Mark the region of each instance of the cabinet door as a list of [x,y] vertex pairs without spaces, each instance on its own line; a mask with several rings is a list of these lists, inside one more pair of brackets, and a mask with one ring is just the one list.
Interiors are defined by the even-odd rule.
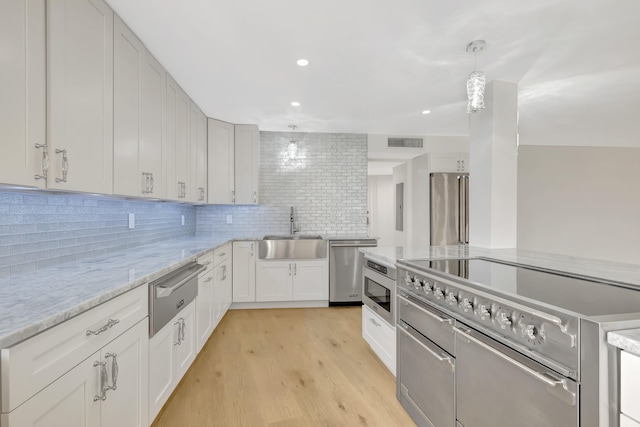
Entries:
[[47,98],[48,142],[51,159],[49,177],[47,184],[48,188],[107,194],[112,194],[113,185],[113,13],[103,0],[57,0],[47,2],[47,39],[48,43],[47,82]]
[[235,204],[258,204],[259,197],[258,190],[259,156],[259,128],[255,125],[235,125]]
[[329,296],[328,268],[326,259],[321,261],[293,261],[293,300],[328,300]]
[[256,302],[256,266],[255,251],[257,248],[257,242],[247,242],[239,241],[233,243],[233,273],[232,298],[233,302]]
[[175,363],[175,351],[174,349],[177,345],[177,326],[174,319],[149,340],[149,423],[153,421],[171,394],[178,382],[176,378]]
[[213,290],[214,288],[214,277],[213,272],[208,273],[198,279],[198,295],[196,299],[196,329],[197,351],[200,351],[210,336],[213,330],[213,324],[215,315],[214,310]]
[[223,285],[224,289],[224,303],[222,315],[223,316],[231,306],[233,298],[233,273],[232,260],[231,258],[224,261],[224,281]]
[[163,174],[163,111],[166,82],[166,72],[159,62],[145,49],[141,58],[140,71],[140,112],[139,157],[139,175],[142,179],[142,173],[150,174],[150,184],[146,196],[154,198],[165,198],[165,192]]
[[256,264],[256,301],[291,301],[293,296],[292,287],[293,263],[288,261],[258,261]]
[[182,335],[179,345],[175,346],[176,355],[175,360],[175,366],[176,372],[175,377],[178,383],[186,372],[195,358],[196,354],[196,338],[195,305],[195,301],[194,301],[177,315],[178,320],[182,319]]
[[469,167],[469,162],[470,158],[469,154],[463,153],[461,154],[460,155],[460,171],[463,172],[469,172],[470,168]]
[[190,201],[197,203],[206,203],[207,193],[206,189],[207,179],[207,138],[206,140],[207,125],[206,118],[196,104],[192,100],[190,112],[190,179],[191,183],[190,188]]
[[148,321],[145,319],[104,347],[101,352],[101,358],[106,364],[110,386],[115,386],[115,390],[106,391],[106,400],[102,401],[101,414],[101,427],[119,427],[123,426],[148,427],[148,377],[149,373],[148,358]]
[[186,201],[189,196],[189,179],[188,175],[189,167],[189,120],[190,100],[173,79],[167,74],[165,113],[165,133],[163,155],[165,162],[166,188],[166,197],[173,200]]
[[230,204],[235,203],[234,190],[234,152],[235,128],[233,124],[228,123],[208,118],[208,151],[208,204]]
[[430,172],[460,172],[460,158],[458,153],[435,153],[431,154],[430,163]]
[[144,46],[116,15],[114,23],[114,133],[114,190],[114,194],[136,196],[145,195],[146,188],[145,181],[139,173],[139,147],[141,100],[141,68]]
[[226,268],[225,263],[222,263],[214,268],[214,284],[213,295],[214,329],[219,322],[223,314],[224,309],[225,297],[225,290],[224,286],[225,282]]
[[2,40],[2,53],[0,57],[0,80],[3,84],[0,100],[0,141],[2,141],[2,156],[0,156],[0,183],[44,187],[46,183],[44,179],[36,180],[35,175],[43,175],[43,163],[47,163],[43,156],[43,148],[36,148],[36,144],[46,144],[45,115],[46,78],[45,68],[45,0],[1,0],[0,5],[0,40]]
[[99,363],[99,353],[96,353],[72,369],[12,412],[2,415],[2,427],[40,427],[44,426],[59,427],[94,427],[100,425],[100,400],[94,401],[94,397],[99,397],[99,366],[94,366],[94,363]]

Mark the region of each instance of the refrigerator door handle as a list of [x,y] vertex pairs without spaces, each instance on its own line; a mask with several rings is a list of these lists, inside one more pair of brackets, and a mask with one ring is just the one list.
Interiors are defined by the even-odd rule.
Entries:
[[457,176],[458,188],[458,222],[457,226],[458,230],[458,243],[464,243],[463,217],[464,208],[463,206],[464,176]]
[[463,178],[463,192],[462,196],[463,206],[463,219],[462,223],[463,233],[463,244],[469,244],[468,225],[468,193],[469,175],[464,175]]

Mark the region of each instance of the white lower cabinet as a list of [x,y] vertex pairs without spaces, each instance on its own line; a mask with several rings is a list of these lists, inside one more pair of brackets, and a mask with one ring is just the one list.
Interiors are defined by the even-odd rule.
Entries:
[[51,427],[115,427],[126,426],[145,427],[149,425],[147,409],[148,397],[148,322],[146,318],[106,345],[100,350],[62,376],[12,412],[2,415],[2,427],[46,426]]
[[232,298],[233,302],[256,302],[256,258],[257,242],[251,241],[237,241],[233,243],[233,275]]
[[196,347],[198,352],[201,350],[213,331],[215,315],[213,295],[214,291],[213,251],[198,259],[198,263],[202,265],[206,265],[207,269],[198,276],[198,294],[196,300]]
[[637,405],[640,400],[640,357],[625,351],[621,351],[620,354],[620,396],[621,402],[620,406],[621,414],[621,426],[636,426],[640,425],[640,407]]
[[265,260],[256,262],[256,301],[260,302],[267,301],[293,301],[328,300],[328,269],[326,260],[300,260],[288,261]]
[[149,423],[153,421],[195,358],[196,354],[195,313],[195,300],[181,311],[149,340]]
[[395,376],[396,374],[396,328],[389,324],[367,306],[363,304],[362,309],[362,333],[365,340],[380,359]]

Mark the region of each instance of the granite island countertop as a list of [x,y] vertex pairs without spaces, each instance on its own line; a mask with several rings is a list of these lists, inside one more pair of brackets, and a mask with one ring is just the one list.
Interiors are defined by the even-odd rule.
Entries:
[[188,263],[207,252],[230,241],[228,238],[218,239],[192,237],[172,240],[140,246],[106,255],[51,267],[0,281],[0,348],[6,348],[22,341],[128,291],[158,278],[172,270]]
[[390,247],[360,248],[360,252],[375,260],[385,263],[395,264],[398,260],[464,258],[469,257],[485,257],[508,262],[528,265],[546,269],[566,272],[584,276],[603,279],[609,281],[622,283],[640,288],[640,265],[628,264],[560,255],[520,250],[512,248],[504,249],[490,249],[461,245],[453,245],[451,246],[428,246],[408,248],[402,247]]
[[607,333],[607,343],[640,357],[640,329],[629,329],[610,332]]

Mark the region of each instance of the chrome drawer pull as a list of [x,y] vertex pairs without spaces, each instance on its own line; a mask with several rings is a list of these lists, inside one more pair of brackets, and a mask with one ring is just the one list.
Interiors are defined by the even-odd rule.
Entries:
[[69,167],[69,163],[67,155],[67,150],[65,149],[56,149],[55,152],[57,154],[62,154],[62,179],[58,178],[55,179],[56,182],[61,182],[65,183],[67,182],[67,178]]
[[371,318],[369,319],[371,323],[374,323],[372,324],[378,327],[383,326],[380,323],[376,322],[377,321],[373,318]]
[[86,336],[94,335],[98,335],[101,333],[106,331],[114,326],[120,322],[118,319],[109,319],[107,323],[103,326],[95,331],[87,330],[86,332]]
[[402,300],[403,304],[407,306],[411,305],[412,307],[417,309],[426,314],[432,318],[440,323],[447,323],[453,326],[454,320],[453,318],[443,318],[413,303],[407,299],[399,295],[398,299]]
[[106,386],[106,390],[114,390],[114,392],[117,388],[117,382],[119,369],[117,361],[117,354],[115,353],[106,353],[104,358],[113,358],[112,365],[112,385],[110,386]]
[[213,279],[212,277],[208,277],[208,278],[204,280],[204,283],[208,283],[209,282]]

